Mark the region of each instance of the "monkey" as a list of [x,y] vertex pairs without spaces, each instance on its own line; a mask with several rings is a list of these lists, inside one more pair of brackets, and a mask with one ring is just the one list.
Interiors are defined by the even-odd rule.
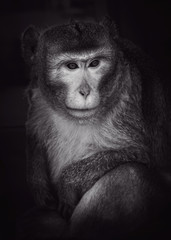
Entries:
[[[54,212],[60,216],[63,230],[63,221],[66,223],[66,230],[59,231],[55,239],[74,239],[112,239],[133,236],[142,230],[147,231],[151,220],[161,214],[160,210],[166,207],[169,196],[169,187],[162,175],[160,170],[170,168],[169,157],[169,127],[167,105],[160,80],[148,57],[137,47],[125,39],[121,38],[113,21],[104,20],[100,22],[89,22],[77,21],[62,25],[56,25],[40,31],[33,26],[28,27],[22,35],[22,49],[25,62],[29,68],[31,81],[27,89],[27,93],[29,104],[28,116],[26,126],[28,145],[28,157],[27,176],[29,185],[35,201],[39,207],[48,211],[49,215]],[[47,239],[54,239],[49,235]]]

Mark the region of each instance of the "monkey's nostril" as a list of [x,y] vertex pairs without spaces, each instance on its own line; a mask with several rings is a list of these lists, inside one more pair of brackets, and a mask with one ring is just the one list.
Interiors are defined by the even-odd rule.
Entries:
[[83,88],[85,89],[80,89],[79,92],[82,96],[86,98],[90,93],[90,89],[88,88]]

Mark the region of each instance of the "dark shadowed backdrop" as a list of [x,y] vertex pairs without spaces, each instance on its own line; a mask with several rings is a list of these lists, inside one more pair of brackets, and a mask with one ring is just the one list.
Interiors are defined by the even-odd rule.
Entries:
[[0,44],[0,64],[1,68],[0,89],[0,145],[1,149],[0,160],[0,198],[1,210],[0,217],[3,223],[0,228],[0,239],[14,239],[15,229],[15,224],[18,217],[32,205],[32,201],[29,194],[26,182],[26,167],[25,144],[25,130],[24,126],[26,118],[27,108],[27,102],[24,94],[24,90],[29,82],[28,76],[25,70],[20,47],[21,34],[27,26],[33,24],[41,28],[46,27],[52,24],[60,24],[66,22],[71,18],[88,19],[100,20],[105,15],[109,15],[116,22],[121,36],[128,38],[138,45],[155,60],[159,71],[162,77],[162,81],[167,92],[169,93],[171,89],[170,82],[171,72],[170,74],[171,64],[171,50],[170,46],[171,40],[171,8],[170,1],[124,0],[26,0],[2,0],[0,4],[0,27],[1,31]]

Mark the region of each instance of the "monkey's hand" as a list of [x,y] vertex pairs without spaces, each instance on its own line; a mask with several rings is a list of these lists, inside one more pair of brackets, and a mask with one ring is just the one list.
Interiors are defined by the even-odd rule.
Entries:
[[84,194],[104,175],[116,167],[122,164],[129,162],[137,162],[148,163],[146,154],[141,152],[139,149],[131,148],[126,149],[113,151],[114,150],[100,152],[91,156],[90,158],[83,159],[65,167],[62,171],[58,179],[57,183],[57,187],[59,203],[59,212],[66,218],[70,217],[74,209]]

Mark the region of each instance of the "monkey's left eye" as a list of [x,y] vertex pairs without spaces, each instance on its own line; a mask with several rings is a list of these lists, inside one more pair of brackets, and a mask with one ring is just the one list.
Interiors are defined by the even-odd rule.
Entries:
[[75,63],[68,63],[66,66],[70,69],[74,69],[78,68],[78,65]]
[[97,67],[99,65],[100,61],[98,60],[93,60],[89,65],[89,67]]

